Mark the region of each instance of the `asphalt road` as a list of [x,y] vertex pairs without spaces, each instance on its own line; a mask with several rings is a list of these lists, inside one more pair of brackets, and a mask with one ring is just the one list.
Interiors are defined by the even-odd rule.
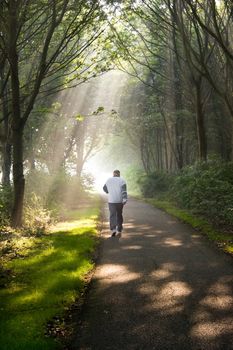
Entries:
[[[83,313],[82,322],[78,328],[71,348],[82,350],[118,350],[122,349],[137,350],[160,350],[164,349],[181,350],[185,349],[222,350],[233,349],[233,259],[223,253],[219,252],[203,237],[186,225],[161,211],[140,201],[130,199],[124,210],[124,231],[121,237],[110,238],[107,221],[102,232],[102,243],[100,257]],[[106,206],[106,219],[108,216],[108,211]]]

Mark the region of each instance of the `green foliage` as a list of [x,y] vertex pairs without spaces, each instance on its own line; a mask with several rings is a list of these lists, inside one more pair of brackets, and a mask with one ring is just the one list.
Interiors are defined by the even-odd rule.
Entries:
[[124,173],[124,177],[127,183],[127,188],[129,193],[135,195],[139,195],[141,191],[140,190],[139,179],[145,174],[143,170],[138,167],[133,166],[129,166]]
[[24,214],[24,226],[32,232],[36,233],[44,230],[52,220],[59,218],[60,214],[63,216],[64,209],[68,209],[77,208],[80,204],[81,201],[85,200],[88,196],[87,192],[92,188],[93,182],[92,176],[85,174],[81,179],[75,176],[68,175],[65,171],[62,171],[53,176],[43,171],[32,170],[27,176],[26,180],[25,207]]
[[11,186],[0,186],[0,226],[4,225],[8,225],[10,220],[10,212],[11,214],[13,195]]
[[77,207],[81,201],[85,199],[88,195],[87,192],[91,189],[93,184],[93,180],[92,176],[87,174],[80,178],[75,176],[71,176],[63,172],[59,172],[53,179],[47,196],[47,200],[46,205],[55,212],[53,213],[59,212],[64,208],[70,208]]
[[168,191],[169,190],[173,180],[173,176],[163,172],[157,172],[159,171],[143,175],[138,180],[141,192],[143,196],[148,198],[157,196],[157,195]]
[[223,225],[226,227],[233,225],[233,162],[226,162],[216,159],[211,159],[206,162],[198,162],[191,166],[185,167],[179,174],[171,176],[165,173],[154,172],[148,175],[144,175],[139,178],[139,183],[142,195],[147,198],[165,198],[174,201],[181,208],[190,210],[194,214],[204,217],[216,225]]
[[60,204],[64,202],[64,196],[66,192],[68,179],[68,175],[64,172],[59,172],[61,173],[56,174],[52,179],[51,185],[48,192],[47,196],[47,200],[46,203],[49,208],[55,210]]
[[[24,254],[10,261],[6,264],[6,268],[12,272],[12,276],[8,276],[9,280],[0,291],[0,342],[2,350],[30,350],[28,349],[41,350],[56,349],[61,348],[61,344],[51,338],[45,336],[47,323],[57,316],[62,317],[67,309],[76,299],[82,293],[85,282],[85,276],[93,267],[93,263],[91,259],[91,254],[95,248],[96,242],[96,222],[99,212],[99,207],[89,207],[89,212],[86,207],[83,213],[81,209],[74,219],[75,221],[60,223],[47,235],[42,236],[38,245],[38,239],[27,238],[35,244],[29,246],[27,251],[24,250]],[[57,326],[61,328],[62,324]],[[23,243],[25,247],[25,241]]]
[[40,234],[38,233],[43,233],[48,226],[51,222],[51,212],[48,210],[44,208],[41,198],[33,192],[32,192],[29,199],[28,197],[24,208],[24,228],[31,233]]
[[48,174],[47,172],[40,170],[32,170],[27,174],[26,179],[25,199],[28,203],[33,192],[37,197],[40,197],[44,205],[45,201],[46,202],[48,193],[52,183],[53,177]]
[[207,162],[199,162],[192,166],[184,168],[182,172],[176,178],[172,192],[176,200],[181,207],[187,208],[208,217],[213,221],[219,223],[223,223],[233,225],[233,163],[227,163],[216,160],[211,160]]
[[[89,191],[93,189],[94,181],[95,181],[93,175],[89,173],[83,173],[82,177],[81,178],[78,183],[82,184],[81,185],[81,187],[85,192]],[[77,179],[76,180],[77,182]]]
[[80,114],[79,114],[75,116],[75,119],[80,122],[82,122],[84,120],[84,116]]
[[98,115],[102,113],[104,113],[105,110],[103,106],[100,106],[96,109],[98,110],[93,111],[92,114],[93,115]]

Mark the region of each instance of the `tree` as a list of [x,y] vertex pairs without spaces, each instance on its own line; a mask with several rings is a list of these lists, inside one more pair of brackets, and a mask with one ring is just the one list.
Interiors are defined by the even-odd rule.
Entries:
[[23,164],[23,137],[25,126],[30,116],[34,105],[40,93],[47,92],[50,81],[54,83],[54,92],[62,88],[87,79],[85,74],[89,68],[95,65],[88,54],[92,52],[92,59],[94,60],[91,46],[104,30],[101,26],[105,16],[99,1],[53,0],[47,3],[40,1],[36,2],[29,0],[10,0],[1,4],[1,17],[2,23],[0,41],[0,48],[9,63],[11,88],[10,105],[12,116],[11,128],[12,132],[14,200],[12,216],[12,226],[21,226],[25,182]]
[[[215,98],[224,100],[231,115],[232,104],[232,74],[229,70],[230,64],[231,45],[229,42],[230,34],[232,30],[232,7],[228,1],[219,3],[212,1],[208,2],[178,1],[143,0],[142,2],[136,2],[128,4],[114,26],[115,39],[119,49],[119,67],[134,76],[148,88],[144,90],[146,95],[144,104],[148,105],[149,96],[154,95],[154,116],[159,112],[164,122],[165,136],[167,141],[164,145],[166,149],[168,168],[172,169],[181,168],[187,163],[196,159],[198,154],[199,159],[206,160],[209,153],[216,148],[211,138],[215,135],[213,131],[209,132],[212,127],[215,116],[215,110],[213,102]],[[218,126],[223,123],[225,130],[229,127],[228,115],[222,106],[222,113],[217,114],[223,119],[214,127],[218,128],[217,133],[222,134],[223,128]],[[153,133],[148,127],[146,145],[142,146],[148,159],[153,159],[152,153],[148,151],[148,141],[153,148],[153,138],[148,139],[148,133]],[[143,108],[141,112],[142,120],[147,122],[148,108]],[[161,148],[161,138],[158,133],[154,138],[157,148]],[[156,128],[151,120],[151,129]],[[128,61],[128,66],[125,65],[124,61]]]
[[[197,57],[199,64],[206,79],[216,92],[225,102],[231,117],[233,117],[233,100],[232,96],[233,88],[233,77],[232,73],[233,63],[233,56],[232,33],[233,28],[232,9],[232,1],[222,1],[211,0],[207,2],[197,1],[195,4],[191,1],[182,1],[182,5],[185,10],[186,15],[193,24],[195,29],[198,34],[199,38],[203,37],[208,38],[209,51],[211,51],[211,59],[206,60],[202,52]],[[215,64],[213,68],[213,58],[215,60]],[[201,46],[201,40],[197,41]]]

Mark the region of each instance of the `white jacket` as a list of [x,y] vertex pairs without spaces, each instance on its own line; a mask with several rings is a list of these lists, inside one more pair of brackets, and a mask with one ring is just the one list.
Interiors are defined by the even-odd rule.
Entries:
[[108,202],[111,203],[125,203],[127,200],[127,188],[126,183],[124,179],[120,177],[110,177],[106,182],[103,188],[103,189],[107,194],[108,192]]

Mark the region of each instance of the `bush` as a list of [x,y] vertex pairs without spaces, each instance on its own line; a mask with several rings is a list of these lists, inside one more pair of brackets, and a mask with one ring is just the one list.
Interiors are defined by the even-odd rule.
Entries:
[[41,198],[34,193],[31,193],[30,198],[27,198],[24,208],[24,221],[23,219],[24,227],[25,229],[34,234],[43,233],[51,222],[51,214],[49,210],[44,208]]
[[4,186],[0,185],[0,226],[9,225],[11,212],[12,208],[13,196],[13,192],[11,186]]
[[142,169],[134,166],[129,166],[124,173],[124,177],[127,183],[127,188],[128,192],[133,194],[135,195],[139,195],[141,192],[139,183],[139,179],[146,174],[145,173]]
[[192,166],[185,168],[176,178],[172,192],[176,200],[181,207],[191,209],[195,212],[209,217],[213,221],[220,223],[233,224],[233,163],[227,163],[215,160],[213,161],[203,162],[199,162]]
[[43,171],[33,170],[26,176],[26,184],[25,201],[28,206],[32,212],[35,210],[36,205],[38,205],[38,210],[44,208],[50,211],[50,215],[52,215],[56,218],[64,208],[77,207],[83,199],[87,196],[86,192],[92,188],[94,180],[92,176],[86,173],[80,180],[78,177],[69,175],[64,171],[62,171],[53,176]]
[[66,208],[70,209],[77,208],[80,204],[82,202],[88,197],[88,193],[92,188],[93,190],[94,179],[92,175],[88,174],[84,174],[81,178],[79,178],[75,176],[69,177],[65,187],[65,192],[63,197],[64,205]]
[[57,211],[57,209],[65,203],[65,197],[67,190],[67,183],[69,180],[69,174],[68,176],[65,172],[61,172],[52,177],[51,175],[50,183],[49,192],[48,190],[46,201],[46,207],[47,207],[55,212]]
[[43,204],[45,204],[46,203],[48,194],[52,184],[53,178],[49,173],[42,170],[31,170],[26,176],[25,196],[27,201],[27,198],[30,198],[31,194],[33,193],[40,198]]
[[138,180],[138,182],[141,192],[143,196],[149,198],[157,196],[159,194],[169,191],[171,185],[173,181],[173,176],[166,173],[160,172],[153,172],[153,173],[141,176]]

